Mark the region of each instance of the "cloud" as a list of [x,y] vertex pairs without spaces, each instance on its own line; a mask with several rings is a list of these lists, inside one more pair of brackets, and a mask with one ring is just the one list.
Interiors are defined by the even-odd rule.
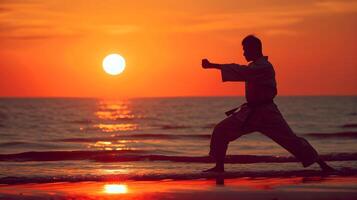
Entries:
[[[0,0],[0,37],[5,38],[32,39],[85,36],[95,34],[106,36],[129,34],[142,31],[149,32],[172,32],[185,33],[215,31],[248,30],[265,29],[267,34],[276,35],[292,35],[297,34],[290,26],[301,23],[312,17],[344,14],[357,12],[357,2],[346,0],[337,1],[333,0],[319,1],[308,0],[304,1],[274,1],[275,3],[260,1],[256,3],[249,1],[232,1],[212,2],[202,5],[203,1],[189,2],[187,11],[181,7],[177,8],[180,4],[167,0],[161,2],[157,0],[147,1],[145,6],[139,4],[140,10],[134,2],[126,1],[64,1],[67,2],[48,0]],[[174,3],[172,6],[169,2]],[[164,7],[170,5],[172,7]]]
[[47,35],[47,36],[42,34],[41,35],[37,35],[36,37],[36,35],[26,36],[11,36],[5,37],[5,38],[17,40],[31,40],[46,39],[53,38],[53,36],[51,35]]
[[268,30],[264,32],[266,34],[272,36],[277,35],[281,36],[279,35],[291,36],[295,36],[299,34],[297,31],[285,29],[268,29]]
[[11,20],[0,23],[0,38],[17,39],[27,39],[25,40],[34,39],[46,39],[50,38],[69,37],[75,37],[80,36],[80,32],[66,27],[54,26],[42,21],[15,22]]
[[295,16],[289,16],[281,17],[280,13],[272,12],[265,12],[255,13],[235,13],[223,14],[207,15],[199,17],[205,22],[200,23],[184,24],[177,26],[175,30],[180,31],[194,32],[201,31],[209,31],[232,30],[238,30],[254,28],[277,27],[284,26],[297,23],[303,20],[299,17]]
[[344,13],[357,12],[357,1],[318,1],[320,2],[316,2],[316,6],[319,7],[327,12],[336,13]]
[[266,9],[257,11],[248,9],[243,11],[228,13],[205,14],[198,16],[192,15],[192,20],[185,20],[192,23],[181,24],[177,24],[172,30],[180,32],[190,32],[213,31],[236,30],[266,28],[270,29],[266,33],[275,35],[279,34],[286,35],[296,35],[297,32],[288,29],[290,25],[293,25],[302,22],[310,17],[319,16],[325,16],[333,14],[344,14],[357,12],[357,1],[312,1],[310,3],[298,6],[293,4],[289,6],[277,7],[271,8],[267,7]]
[[[90,14],[92,16],[86,16],[89,14],[77,13],[74,11],[69,11],[61,8],[62,4],[53,4],[53,2],[58,3],[54,1],[15,1],[5,0],[7,1],[0,0],[1,2],[0,8],[3,12],[0,15],[0,38],[17,39],[42,39],[66,37],[75,37],[84,36],[92,34],[99,34],[116,35],[132,33],[140,29],[137,25],[120,23],[114,23],[99,21],[95,21],[97,16]],[[73,3],[73,7],[75,7],[76,3]]]
[[102,25],[98,27],[96,27],[96,29],[105,34],[114,35],[118,35],[130,33],[136,32],[140,30],[140,27],[135,25],[123,25],[125,24],[120,25],[110,24],[105,24],[107,25]]

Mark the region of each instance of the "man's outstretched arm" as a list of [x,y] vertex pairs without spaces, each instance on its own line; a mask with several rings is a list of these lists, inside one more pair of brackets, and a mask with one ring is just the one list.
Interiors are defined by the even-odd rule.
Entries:
[[203,59],[202,62],[202,67],[205,69],[218,69],[221,71],[222,79],[223,82],[228,81],[246,81],[256,79],[267,74],[271,73],[270,69],[265,66],[261,65],[263,66],[250,67],[243,65],[233,63],[229,64],[218,64],[209,62],[207,59]]
[[205,69],[218,69],[220,70],[224,68],[237,67],[241,66],[241,65],[233,63],[229,64],[218,64],[209,62],[207,59],[203,59],[202,62],[202,67]]
[[229,64],[218,64],[209,62],[207,59],[203,59],[202,62],[202,67],[205,69],[219,69],[221,72],[222,77],[222,81],[246,81],[244,74],[240,73],[240,69],[243,68],[247,67],[246,66],[244,67],[241,65],[233,63]]

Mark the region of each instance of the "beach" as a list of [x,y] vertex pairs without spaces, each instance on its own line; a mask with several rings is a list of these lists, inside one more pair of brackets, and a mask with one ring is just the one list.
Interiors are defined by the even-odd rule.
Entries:
[[225,174],[202,173],[202,170],[212,167],[215,163],[208,155],[211,132],[216,123],[223,119],[225,111],[244,102],[244,97],[142,98],[137,99],[115,100],[84,98],[37,98],[33,99],[11,98],[0,99],[0,186],[0,199],[164,199],[327,199],[356,199],[357,179],[357,149],[355,143],[357,136],[357,110],[356,97],[279,97],[276,101],[289,124],[298,136],[306,138],[317,150],[325,161],[339,171],[332,173],[322,173],[316,163],[305,169],[291,154],[262,134],[254,133],[242,137],[230,144],[226,162],[226,170]]
[[17,199],[31,200],[54,199],[81,199],[85,200],[94,199],[189,199],[248,199],[256,200],[301,199],[336,199],[351,200],[357,198],[357,176],[352,177],[305,177],[266,178],[262,177],[258,178],[243,178],[229,179],[217,181],[216,179],[201,180],[186,180],[137,181],[129,181],[123,182],[119,181],[105,182],[79,182],[75,183],[63,182],[38,184],[0,185],[0,199],[8,200]]

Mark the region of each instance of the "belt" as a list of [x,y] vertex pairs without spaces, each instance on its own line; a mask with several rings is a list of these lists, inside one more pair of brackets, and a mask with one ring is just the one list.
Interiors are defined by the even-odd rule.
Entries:
[[274,102],[272,99],[271,101],[259,102],[254,102],[256,103],[249,102],[241,104],[241,105],[226,112],[224,113],[228,116],[232,115],[234,112],[243,106],[246,105],[251,108],[256,108],[261,106],[270,105],[268,104],[273,104]]

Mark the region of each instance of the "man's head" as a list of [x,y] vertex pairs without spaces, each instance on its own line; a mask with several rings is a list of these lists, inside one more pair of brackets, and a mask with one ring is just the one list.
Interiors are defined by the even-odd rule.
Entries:
[[244,56],[248,62],[253,61],[254,61],[262,56],[263,56],[262,51],[262,44],[260,39],[253,35],[249,35],[245,37],[242,42],[244,52]]

